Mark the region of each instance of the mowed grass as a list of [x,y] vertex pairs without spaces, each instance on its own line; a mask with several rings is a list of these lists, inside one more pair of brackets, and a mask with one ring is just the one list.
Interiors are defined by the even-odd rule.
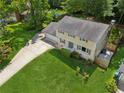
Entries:
[[[0,93],[109,93],[105,87],[105,83],[110,80],[111,80],[114,74],[115,68],[116,67],[111,66],[105,71],[94,65],[89,65],[86,67],[85,67],[87,63],[85,61],[81,61],[65,57],[63,54],[61,54],[60,50],[54,49],[52,50],[50,50],[40,56],[34,60],[26,66],[1,87],[0,88]],[[86,71],[90,74],[88,81],[86,81],[84,80],[82,75],[77,76],[76,73],[76,67],[79,66],[82,70],[87,69]],[[124,57],[124,55],[122,56],[123,51],[124,53],[124,48],[120,48],[117,53],[114,57],[112,61],[113,64],[121,60],[122,57]],[[121,56],[118,55],[122,54],[121,55]]]

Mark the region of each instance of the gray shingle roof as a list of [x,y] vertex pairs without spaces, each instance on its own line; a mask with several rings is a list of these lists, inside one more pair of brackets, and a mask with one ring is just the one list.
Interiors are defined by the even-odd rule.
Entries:
[[95,22],[84,20],[79,19],[74,17],[65,16],[62,20],[59,21],[59,31],[66,32],[70,34],[75,36],[79,36],[80,38],[90,40],[96,42],[97,42],[102,35],[106,32],[109,27],[109,26],[110,25],[106,24]]
[[47,33],[48,33],[52,35],[56,36],[56,31],[58,28],[58,23],[56,22],[51,22],[46,28],[41,31]]
[[74,17],[66,16],[58,22],[51,22],[46,28],[41,31],[47,33],[48,33],[52,35],[56,36],[56,30],[69,33],[71,35],[78,36],[83,39],[90,40],[95,42],[99,41],[100,37],[104,36],[103,35],[106,31],[108,32],[109,25],[107,24],[106,24],[95,22],[90,21],[86,20],[82,20]]

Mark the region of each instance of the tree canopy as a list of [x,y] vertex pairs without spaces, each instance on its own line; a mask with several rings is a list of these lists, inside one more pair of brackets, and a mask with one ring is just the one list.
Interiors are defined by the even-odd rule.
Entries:
[[120,24],[124,15],[124,0],[118,0],[118,4],[117,4],[119,11],[121,15],[120,16],[119,22]]
[[5,0],[0,0],[0,19],[2,19],[6,17],[7,17],[9,10],[9,4],[5,2],[7,1]]
[[100,18],[98,17],[111,16],[112,14],[112,8],[113,10],[112,6],[113,0],[68,0],[67,3],[67,11],[72,13],[75,12],[82,11],[84,14],[94,16]]
[[47,11],[49,7],[48,2],[47,0],[29,0],[29,6],[30,4],[29,11],[30,11],[29,18],[31,24],[36,27],[42,26],[44,21],[45,21],[46,15],[48,11]]

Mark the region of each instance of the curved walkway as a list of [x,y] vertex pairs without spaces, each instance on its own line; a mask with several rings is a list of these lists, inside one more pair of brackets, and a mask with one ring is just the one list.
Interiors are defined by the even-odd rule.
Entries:
[[37,40],[34,44],[31,44],[22,48],[12,60],[8,66],[0,72],[0,86],[1,86],[15,74],[22,68],[27,64],[33,60],[35,58],[49,49],[55,48],[54,47],[48,44],[41,40]]

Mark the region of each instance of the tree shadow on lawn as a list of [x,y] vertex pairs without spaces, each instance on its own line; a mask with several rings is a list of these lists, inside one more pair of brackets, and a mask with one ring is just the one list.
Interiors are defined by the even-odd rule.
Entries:
[[94,64],[92,64],[88,62],[87,61],[82,59],[83,60],[77,60],[73,58],[67,57],[64,56],[59,49],[53,49],[48,52],[62,61],[60,62],[62,62],[70,67],[74,70],[77,71],[77,67],[81,68],[80,69],[80,74],[84,74],[82,73],[85,72],[88,74],[89,74],[90,77],[95,70],[96,70],[97,66]]

